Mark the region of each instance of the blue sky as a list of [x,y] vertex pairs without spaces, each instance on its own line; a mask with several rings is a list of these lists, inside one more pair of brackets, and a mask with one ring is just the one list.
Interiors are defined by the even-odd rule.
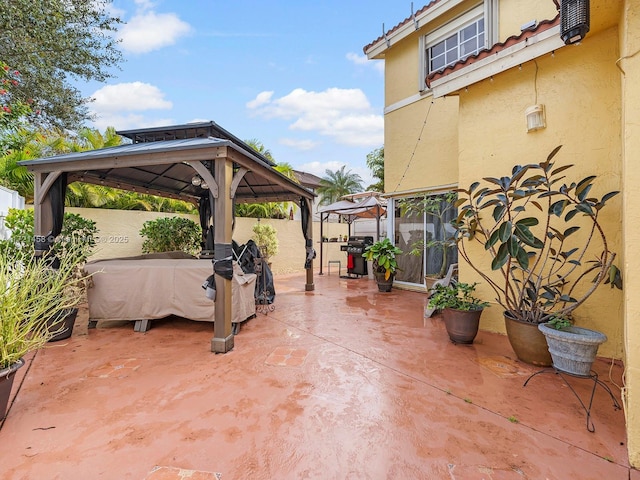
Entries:
[[[212,120],[242,139],[259,139],[278,162],[287,162],[295,168],[323,176],[326,169],[337,170],[343,165],[363,178],[365,188],[372,180],[365,162],[367,153],[383,145],[383,61],[366,60],[362,48],[381,35],[383,21],[386,31],[411,15],[411,2],[392,0],[261,0],[114,0],[112,8],[126,22],[118,33],[125,59],[119,71],[106,84],[92,83],[80,85],[83,95],[96,99],[89,107],[98,116],[93,126],[102,129],[113,125],[117,130]],[[414,11],[424,4],[415,3]]]

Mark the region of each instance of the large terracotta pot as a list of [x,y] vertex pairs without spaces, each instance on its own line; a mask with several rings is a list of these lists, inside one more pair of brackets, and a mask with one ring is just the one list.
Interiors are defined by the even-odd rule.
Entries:
[[552,359],[548,349],[546,338],[538,328],[538,324],[519,321],[510,316],[509,312],[504,312],[505,323],[508,339],[518,359],[526,363],[538,366],[545,367],[552,365]]
[[443,317],[448,335],[450,339],[453,343],[472,344],[478,332],[480,317],[482,313],[482,309],[473,311],[466,311],[448,308],[442,310]]
[[0,369],[0,420],[4,419],[6,415],[8,404],[16,371],[25,364],[21,358],[20,360],[7,368],[3,369]]

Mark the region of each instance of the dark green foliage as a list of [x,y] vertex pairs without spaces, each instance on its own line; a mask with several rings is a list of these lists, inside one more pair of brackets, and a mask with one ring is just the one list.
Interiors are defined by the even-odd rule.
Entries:
[[[601,209],[619,192],[609,192],[599,198],[588,196],[597,177],[589,176],[579,181],[566,183],[565,174],[573,165],[554,167],[553,159],[561,148],[557,146],[542,163],[513,167],[511,176],[484,178],[485,186],[476,181],[467,189],[458,189],[461,198],[455,203],[460,211],[456,222],[456,239],[460,254],[491,286],[498,296],[497,302],[519,320],[535,323],[545,322],[553,315],[559,316],[568,315],[586,300],[603,281],[621,289],[622,283],[619,270],[612,264],[616,254],[609,250],[606,237],[598,219]],[[490,254],[492,270],[501,272],[500,276],[487,275],[485,267],[477,264],[477,259],[469,254],[465,245],[474,240],[481,243]]]
[[366,165],[371,170],[373,178],[377,180],[377,182],[367,187],[368,191],[384,192],[384,148],[380,147],[367,154],[366,159]]
[[321,180],[318,192],[321,197],[321,204],[327,205],[335,202],[346,195],[363,191],[361,178],[358,174],[350,172],[351,170],[345,172],[345,168],[344,164],[340,169],[334,172],[328,169],[325,171],[326,175]]
[[[72,253],[75,257],[75,263],[84,262],[91,253],[96,244],[95,239],[98,230],[94,221],[86,219],[79,215],[67,212],[64,216],[62,232],[56,239],[51,252],[60,258]],[[33,210],[29,209],[24,210],[10,209],[5,221],[5,226],[13,232],[9,240],[0,240],[0,249],[17,258],[31,258],[34,250],[34,215]]]
[[159,218],[155,220],[146,221],[140,231],[141,236],[145,237],[142,247],[143,253],[147,253],[177,251],[182,251],[193,254],[199,251],[202,232],[201,227],[191,220],[186,218],[176,216],[168,218]]
[[117,40],[115,35],[120,19],[112,16],[109,11],[111,0],[5,0],[0,3],[0,59],[21,72],[24,81],[15,91],[17,98],[25,102],[32,100],[32,110],[41,112],[37,119],[43,125],[74,129],[88,118],[86,100],[72,82],[78,80],[93,80],[101,82],[112,76],[112,70],[121,60],[121,54],[117,47]]
[[453,281],[448,285],[436,284],[430,297],[429,303],[429,307],[439,309],[450,308],[458,310],[469,311],[480,310],[489,306],[489,303],[474,297],[473,294],[475,291],[476,283],[470,284]]
[[391,275],[395,273],[398,268],[396,256],[402,254],[402,250],[391,243],[390,239],[386,238],[368,246],[363,254],[364,258],[368,261],[372,261],[372,264],[374,271],[385,274],[385,280],[388,280]]

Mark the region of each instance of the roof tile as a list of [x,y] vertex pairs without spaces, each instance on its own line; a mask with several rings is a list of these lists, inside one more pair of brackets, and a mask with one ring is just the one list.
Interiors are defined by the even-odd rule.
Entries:
[[554,19],[541,21],[535,28],[524,30],[518,35],[513,35],[509,37],[503,42],[496,43],[491,48],[482,50],[476,54],[470,56],[453,64],[447,66],[440,70],[432,72],[426,77],[426,83],[429,88],[432,82],[445,76],[453,72],[461,69],[482,59],[498,53],[507,48],[524,41],[533,36],[549,29],[559,24],[559,13]]

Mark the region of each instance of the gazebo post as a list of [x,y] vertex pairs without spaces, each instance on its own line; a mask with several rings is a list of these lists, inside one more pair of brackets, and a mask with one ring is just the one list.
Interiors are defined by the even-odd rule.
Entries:
[[[231,187],[233,172],[233,164],[227,157],[214,159],[214,177],[218,186],[218,195],[215,201],[214,217],[215,221],[214,236],[214,254],[216,261],[232,256],[232,210]],[[215,283],[217,292],[215,306],[214,336],[211,342],[211,351],[217,353],[226,353],[234,348],[234,336],[232,332],[231,312],[232,308],[232,281],[215,274]]]
[[[311,212],[312,212],[312,206],[310,198],[304,198],[303,200],[306,204],[309,217],[307,222],[305,235],[307,248],[313,248],[313,224]],[[305,291],[314,291],[315,289],[313,277],[313,259],[309,263],[309,268],[306,268],[306,278]]]
[[320,245],[320,266],[319,275],[322,276],[323,274],[323,246],[324,248],[323,239],[323,223],[324,213],[320,212],[320,238],[321,236]]

